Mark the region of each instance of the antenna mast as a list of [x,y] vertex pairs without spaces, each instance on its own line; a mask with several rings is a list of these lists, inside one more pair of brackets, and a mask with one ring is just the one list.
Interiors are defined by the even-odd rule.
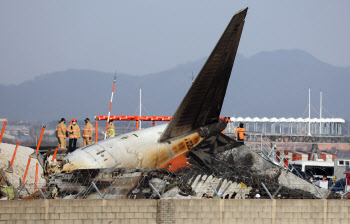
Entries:
[[311,97],[311,91],[309,87],[309,115],[308,130],[308,135],[311,135],[311,100],[310,95]]
[[104,137],[104,139],[106,139],[108,128],[110,117],[111,108],[113,99],[115,85],[116,79],[116,72],[114,76],[114,81],[113,86],[111,98],[109,110],[107,121],[106,130]]
[[322,91],[320,91],[320,134],[322,134],[322,120],[321,122],[322,116]]
[[139,102],[140,109],[139,114],[140,118],[139,125],[140,131],[141,129],[141,122],[142,108],[142,102],[141,104],[142,100],[141,102],[142,98],[142,91],[140,87],[140,104]]

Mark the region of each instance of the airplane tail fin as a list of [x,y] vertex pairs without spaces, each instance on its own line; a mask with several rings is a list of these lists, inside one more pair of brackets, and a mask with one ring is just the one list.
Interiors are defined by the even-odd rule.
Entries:
[[216,123],[218,122],[228,83],[231,73],[237,50],[244,24],[248,8],[245,8],[234,15],[212,52],[181,103],[159,140],[161,142],[184,135],[194,131],[200,127]]

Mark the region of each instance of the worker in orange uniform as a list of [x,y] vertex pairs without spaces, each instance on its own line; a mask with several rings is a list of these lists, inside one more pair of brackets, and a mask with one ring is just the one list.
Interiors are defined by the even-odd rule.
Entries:
[[115,137],[115,127],[113,123],[113,120],[110,120],[108,125],[107,132],[107,138],[110,138]]
[[80,129],[75,118],[72,119],[72,124],[70,124],[67,130],[67,131],[69,134],[69,147],[68,152],[70,153],[75,151],[76,149],[77,139],[81,137]]
[[83,146],[86,146],[91,144],[92,142],[93,126],[90,122],[89,118],[87,118],[83,121],[85,121],[85,124],[83,132]]
[[244,125],[243,123],[240,123],[235,132],[235,138],[236,138],[238,142],[240,142],[244,143],[244,136],[246,135]]

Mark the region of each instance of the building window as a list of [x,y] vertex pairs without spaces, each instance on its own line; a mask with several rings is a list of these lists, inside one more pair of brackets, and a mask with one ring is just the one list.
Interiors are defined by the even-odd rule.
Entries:
[[345,161],[345,165],[348,166],[350,165],[350,161]]
[[344,161],[343,160],[339,160],[338,163],[339,166],[344,166]]

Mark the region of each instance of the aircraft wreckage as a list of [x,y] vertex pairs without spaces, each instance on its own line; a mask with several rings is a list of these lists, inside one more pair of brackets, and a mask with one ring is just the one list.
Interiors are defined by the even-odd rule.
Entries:
[[222,133],[227,124],[219,118],[244,24],[248,7],[235,14],[227,27],[169,123],[118,136],[78,149],[66,157],[60,167],[49,167],[48,172],[48,189],[56,189],[53,197],[66,198],[195,198],[201,198],[203,193],[228,198],[253,198],[256,193],[266,196],[270,193],[265,192],[264,187],[275,197],[280,198],[318,198],[323,197],[328,193],[324,189],[320,189],[281,167],[264,158],[238,142]]

